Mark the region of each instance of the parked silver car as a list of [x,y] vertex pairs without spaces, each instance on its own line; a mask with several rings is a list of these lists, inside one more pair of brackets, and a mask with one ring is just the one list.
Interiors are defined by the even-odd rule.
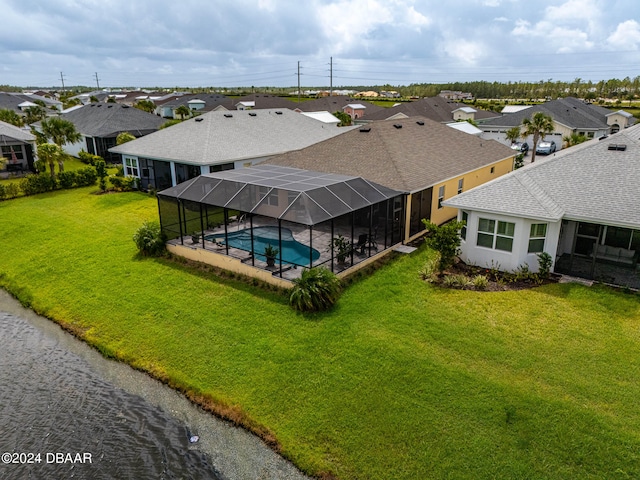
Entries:
[[556,145],[554,141],[542,141],[537,145],[536,150],[536,154],[547,154],[547,155],[555,152],[556,150]]

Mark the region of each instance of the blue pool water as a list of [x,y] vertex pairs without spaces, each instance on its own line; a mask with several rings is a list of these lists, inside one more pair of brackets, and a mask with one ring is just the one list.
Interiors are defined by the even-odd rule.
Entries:
[[[229,246],[246,251],[251,252],[251,231],[253,230],[253,243],[256,259],[267,261],[263,253],[268,244],[279,249],[278,231],[278,227],[254,227],[232,232],[228,232],[228,238]],[[281,255],[283,264],[284,263],[306,266],[310,265],[310,259],[316,261],[320,256],[320,252],[295,240],[290,229],[283,228],[281,231],[282,241],[282,250],[276,258],[276,263],[280,262]],[[207,235],[205,239],[211,241],[217,241],[223,244],[225,243],[225,235],[223,234]]]

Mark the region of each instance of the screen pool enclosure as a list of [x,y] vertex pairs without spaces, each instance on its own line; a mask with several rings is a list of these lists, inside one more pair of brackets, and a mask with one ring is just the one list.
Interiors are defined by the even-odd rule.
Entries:
[[404,213],[404,197],[402,193],[357,177],[318,172],[274,165],[258,165],[245,168],[205,174],[158,193],[158,201],[161,226],[170,243],[203,249],[237,258],[245,264],[268,270],[280,278],[291,279],[300,275],[300,267],[313,267],[323,265],[335,272],[340,272],[401,242]]

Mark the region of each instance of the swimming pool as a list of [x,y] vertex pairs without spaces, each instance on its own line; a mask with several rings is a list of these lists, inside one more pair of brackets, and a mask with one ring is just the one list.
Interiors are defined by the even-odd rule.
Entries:
[[[278,231],[278,227],[267,226],[261,227],[248,228],[233,232],[228,232],[228,238],[229,246],[246,251],[251,252],[251,232],[253,229],[253,243],[256,259],[267,261],[263,253],[268,244],[279,249]],[[276,258],[276,263],[280,262],[281,255],[283,263],[292,264],[303,266],[308,266],[311,260],[316,261],[320,256],[320,252],[305,245],[297,241],[294,237],[290,229],[281,228],[282,246],[282,250]],[[225,242],[225,233],[204,236],[206,240],[213,241],[224,244]]]

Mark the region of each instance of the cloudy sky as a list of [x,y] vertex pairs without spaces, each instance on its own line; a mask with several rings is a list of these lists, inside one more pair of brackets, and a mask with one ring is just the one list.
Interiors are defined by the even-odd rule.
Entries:
[[96,73],[100,87],[296,86],[299,61],[301,86],[329,86],[330,58],[333,59],[333,87],[352,85],[400,85],[475,80],[500,81],[591,80],[640,76],[640,3],[636,0],[165,0],[0,0],[0,84],[27,86],[61,86],[61,71],[65,85],[96,85]]

